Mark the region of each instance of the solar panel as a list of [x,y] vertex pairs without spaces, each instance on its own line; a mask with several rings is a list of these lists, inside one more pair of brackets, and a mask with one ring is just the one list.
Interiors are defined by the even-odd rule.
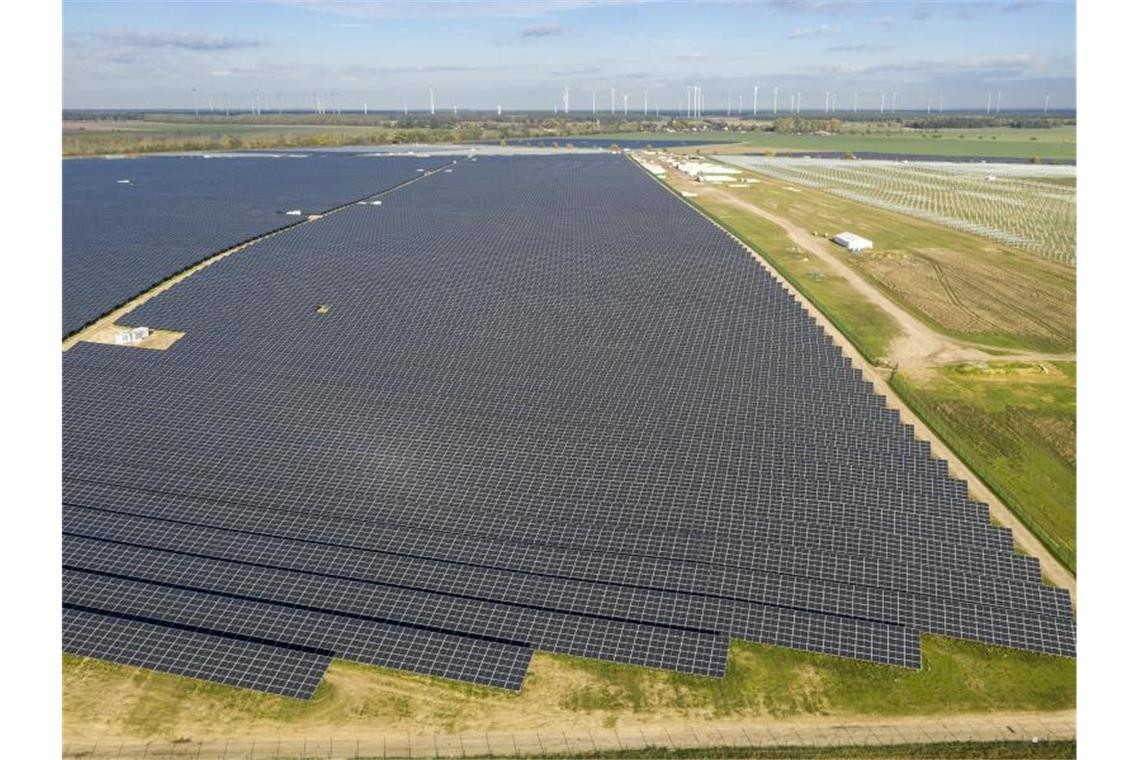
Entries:
[[252,641],[160,625],[151,622],[65,606],[63,612],[63,652],[86,656],[305,700],[312,696],[330,661],[328,653],[268,645]]
[[[375,158],[349,154],[294,153],[212,157],[194,156],[141,157],[126,161],[75,158],[64,162],[63,245],[64,336],[72,332],[170,276],[207,257],[265,233],[303,221],[305,214],[316,213],[372,195],[413,177],[424,160],[404,157]],[[294,208],[304,212],[299,216],[284,213]]]
[[922,632],[1068,656],[1076,651],[1069,594],[1042,584],[1038,561],[1014,554],[1012,538],[883,401],[792,297],[728,237],[620,156],[482,157],[386,194],[382,207],[354,206],[264,240],[200,272],[140,307],[131,319],[186,334],[172,350],[151,353],[83,343],[64,355],[64,598],[115,614],[148,615],[159,624],[196,625],[226,636],[240,630],[285,645],[321,646],[338,656],[517,689],[534,649],[714,676],[724,675],[730,638],[898,666],[920,667]]

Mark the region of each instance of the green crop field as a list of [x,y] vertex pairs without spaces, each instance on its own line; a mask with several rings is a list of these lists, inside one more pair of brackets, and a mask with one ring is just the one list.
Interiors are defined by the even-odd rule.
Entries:
[[735,143],[734,150],[741,152],[795,152],[800,151],[871,152],[959,157],[979,157],[1064,160],[1076,160],[1076,127],[1057,127],[1041,129],[1000,127],[995,128],[907,130],[851,125],[844,131],[827,135],[805,134],[786,134],[759,130],[747,132],[723,131],[693,132],[634,132],[606,133],[594,136],[600,139],[655,140],[662,141],[683,139],[712,144]]
[[1073,569],[1076,564],[1076,364],[1071,362],[1013,363],[994,362],[983,365],[966,364],[911,374],[899,371],[891,381],[896,390],[990,487],[1004,500],[1065,565]]

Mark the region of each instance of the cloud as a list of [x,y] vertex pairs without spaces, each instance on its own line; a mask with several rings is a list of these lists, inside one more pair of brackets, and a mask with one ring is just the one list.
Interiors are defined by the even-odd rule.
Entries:
[[681,61],[690,62],[706,61],[711,59],[712,55],[706,52],[698,51],[692,51],[690,52],[684,52],[677,55],[676,59]]
[[234,38],[212,35],[200,35],[177,32],[147,32],[127,30],[96,31],[95,36],[105,42],[125,48],[144,49],[174,49],[194,51],[216,51],[255,47],[261,43],[256,40]]
[[826,23],[815,26],[803,28],[798,28],[786,34],[789,39],[796,39],[829,34],[834,33],[839,31],[839,27]]
[[519,36],[525,38],[541,38],[561,35],[564,31],[560,26],[551,24],[545,25],[532,25],[526,27],[519,31]]
[[891,45],[871,44],[864,43],[862,44],[850,44],[827,47],[826,52],[843,52],[866,53],[880,53],[889,51],[893,49]]
[[560,12],[616,5],[643,4],[651,0],[488,0],[477,2],[466,0],[388,0],[384,2],[376,2],[368,0],[339,0],[335,2],[327,2],[320,0],[275,0],[280,4],[358,18],[450,18],[454,19],[488,17],[541,18]]
[[771,0],[768,4],[772,9],[795,13],[825,13],[829,14],[847,12],[855,9],[858,3],[841,0]]

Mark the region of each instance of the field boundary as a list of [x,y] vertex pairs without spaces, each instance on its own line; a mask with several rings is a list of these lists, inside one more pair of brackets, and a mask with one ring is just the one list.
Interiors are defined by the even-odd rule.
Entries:
[[901,718],[894,720],[832,719],[785,723],[759,720],[751,725],[710,722],[608,729],[574,729],[556,732],[482,732],[443,734],[399,734],[358,737],[334,737],[139,741],[110,737],[97,741],[65,741],[63,758],[113,759],[166,758],[281,760],[288,758],[441,758],[540,757],[649,749],[678,750],[705,748],[860,747],[953,743],[1071,741],[1077,736],[1075,710],[1046,713],[975,715],[962,719]]
[[802,291],[766,253],[750,244],[729,225],[717,219],[659,178],[653,175],[627,154],[627,158],[644,173],[735,241],[772,275],[832,339],[885,400],[888,407],[898,410],[901,422],[913,426],[916,438],[931,443],[931,456],[946,460],[951,477],[965,481],[972,495],[988,505],[992,517],[1013,532],[1015,543],[1039,560],[1043,575],[1058,586],[1069,591],[1074,607],[1076,603],[1076,578],[1072,572],[1021,517],[934,431],[923,416],[910,405],[883,374],[877,371],[873,359],[865,355],[851,335],[834,321],[829,310]]

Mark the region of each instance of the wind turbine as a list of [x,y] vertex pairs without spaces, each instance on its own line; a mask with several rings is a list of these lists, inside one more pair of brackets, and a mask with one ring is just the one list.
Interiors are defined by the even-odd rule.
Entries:
[[997,92],[996,109],[996,113],[1000,115],[1001,103],[1001,99],[1002,93],[1000,90]]
[[880,104],[880,114],[883,115],[885,108],[885,92],[881,93]]
[[1047,115],[1049,105],[1050,95],[1046,93],[1044,100],[1044,104],[1043,113]]
[[611,85],[611,116],[615,115],[616,95],[616,88]]
[[894,115],[896,108],[896,104],[897,92],[893,90],[892,95],[892,103],[890,112]]
[[853,104],[853,111],[856,115],[858,112],[858,92],[857,89],[854,93]]
[[992,92],[987,90],[987,99],[986,112],[988,116],[991,111],[991,104]]
[[758,106],[758,85],[754,85],[753,90],[753,117],[757,116]]
[[628,115],[628,93],[623,93],[623,115]]
[[774,86],[773,103],[773,114],[778,113],[778,95],[779,89],[778,85]]
[[802,93],[799,91],[797,91],[795,101],[795,113],[798,115],[800,112],[802,100]]
[[939,114],[942,114],[943,112],[944,99],[944,95],[940,93],[939,104]]
[[592,87],[588,89],[590,89],[591,93],[591,113],[596,116],[596,89]]
[[644,89],[643,92],[644,101],[643,104],[643,115],[647,117],[648,111],[648,89]]
[[430,113],[433,117],[435,114],[434,89],[429,87],[429,107]]

